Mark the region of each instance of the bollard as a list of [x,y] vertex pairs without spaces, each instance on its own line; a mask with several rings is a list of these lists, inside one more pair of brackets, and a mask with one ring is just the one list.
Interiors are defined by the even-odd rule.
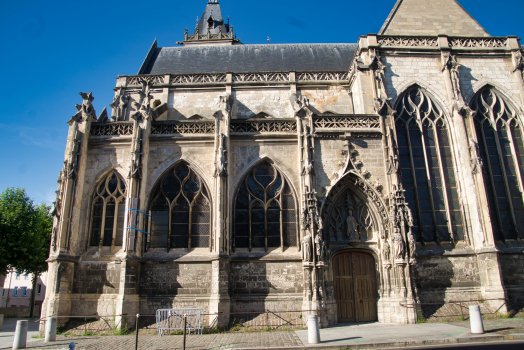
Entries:
[[18,349],[22,349],[26,348],[27,338],[28,325],[28,321],[26,320],[18,320],[16,326],[12,349],[14,350]]
[[319,326],[318,319],[318,315],[308,315],[307,321],[308,329],[308,343],[311,344],[317,344],[321,341],[320,338]]
[[187,317],[185,313],[183,316],[183,350],[186,350],[186,335]]
[[139,349],[138,348],[138,344],[139,330],[139,320],[140,314],[137,314],[136,317],[136,329],[135,346],[135,350]]
[[55,317],[48,317],[46,321],[45,330],[45,342],[49,342],[56,341],[57,322],[57,318]]
[[74,350],[76,345],[74,342],[70,342],[72,343],[69,343],[69,350]]
[[0,330],[2,330],[3,326],[4,315],[2,314],[0,314]]
[[482,317],[482,316],[479,305],[470,305],[469,308],[470,319],[471,333],[478,334],[483,334],[484,332]]

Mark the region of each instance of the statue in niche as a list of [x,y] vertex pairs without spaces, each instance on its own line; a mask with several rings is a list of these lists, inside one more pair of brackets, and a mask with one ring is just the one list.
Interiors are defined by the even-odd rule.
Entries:
[[308,234],[301,239],[302,251],[302,257],[303,261],[310,262],[312,259],[312,257],[311,236]]
[[325,250],[325,244],[323,239],[320,233],[321,231],[315,235],[315,242],[317,259],[318,261],[322,261],[324,260]]
[[405,244],[401,235],[398,227],[395,227],[395,232],[393,236],[394,251],[395,255],[395,259],[399,260],[403,260],[404,258],[405,248]]
[[383,261],[385,262],[389,262],[390,260],[390,246],[387,240],[384,240],[384,243],[382,249]]
[[214,177],[225,177],[227,173],[226,166],[226,151],[224,147],[224,140],[225,136],[222,132],[219,136],[219,145],[217,150],[216,151],[215,170]]
[[353,216],[353,212],[354,208],[353,205],[349,205],[348,208],[348,215],[346,219],[347,231],[347,237],[349,241],[356,241],[360,239],[360,236],[358,230],[358,223],[354,217]]

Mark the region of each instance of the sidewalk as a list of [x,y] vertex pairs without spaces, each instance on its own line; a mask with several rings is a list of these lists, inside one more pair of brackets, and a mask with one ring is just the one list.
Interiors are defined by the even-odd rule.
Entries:
[[40,340],[32,338],[38,334],[39,323],[34,321],[38,319],[22,318],[4,318],[3,328],[0,332],[0,349],[7,348],[11,349],[13,344],[13,339],[16,327],[17,320],[28,320],[28,336],[27,341],[29,346],[29,342]]
[[[186,342],[186,349],[190,350],[203,349],[214,350],[237,349],[279,349],[327,349],[331,350],[342,349],[362,349],[403,347],[476,342],[488,342],[493,341],[516,340],[524,341],[524,319],[484,320],[486,333],[481,335],[474,335],[469,332],[469,322],[437,323],[428,323],[412,325],[387,324],[379,323],[355,324],[344,324],[320,330],[322,343],[310,346],[307,342],[307,330],[289,331],[247,332],[194,335],[188,336]],[[73,341],[77,344],[76,350],[134,350],[135,335],[125,336],[91,336],[85,337],[79,336],[57,337],[57,341],[52,343],[46,343],[41,339],[28,343],[28,349],[68,349],[68,344]],[[156,335],[145,335],[139,334],[139,349],[146,350],[159,350],[182,349],[182,335],[160,337]]]

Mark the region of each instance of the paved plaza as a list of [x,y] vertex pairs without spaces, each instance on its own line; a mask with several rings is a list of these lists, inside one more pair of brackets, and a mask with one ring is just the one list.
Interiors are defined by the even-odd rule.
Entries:
[[[354,324],[342,324],[321,330],[321,343],[317,345],[309,345],[307,339],[307,330],[287,331],[273,331],[233,332],[187,336],[186,349],[206,349],[210,350],[227,349],[257,349],[279,348],[294,349],[317,348],[330,349],[383,348],[478,342],[489,342],[505,340],[524,340],[524,318],[484,320],[485,334],[475,335],[470,333],[468,321],[445,323],[429,323],[410,325],[376,323]],[[28,349],[68,349],[69,342],[76,342],[76,350],[133,350],[135,346],[135,335],[117,336],[58,336],[56,342],[46,343],[41,339],[31,338],[37,334],[37,323],[29,321]],[[179,335],[169,335],[161,337],[149,334],[139,334],[139,342],[138,349],[151,350],[182,349],[183,336]],[[4,328],[0,333],[0,349],[11,348],[16,319],[5,319]]]

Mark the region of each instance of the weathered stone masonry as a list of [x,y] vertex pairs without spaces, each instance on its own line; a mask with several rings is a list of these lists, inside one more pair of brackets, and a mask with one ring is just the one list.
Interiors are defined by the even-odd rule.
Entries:
[[524,295],[523,229],[519,214],[523,210],[524,150],[522,143],[524,91],[522,48],[517,37],[492,37],[453,0],[440,0],[433,18],[453,18],[457,25],[425,23],[424,0],[399,0],[380,33],[362,36],[356,44],[242,45],[221,18],[200,22],[204,33],[186,34],[183,47],[160,48],[155,41],[138,75],[118,77],[111,114],[94,112],[91,94],[81,94],[84,102],[70,121],[64,166],[59,175],[46,299],[42,315],[116,315],[117,321],[132,327],[137,313],[152,315],[159,308],[201,307],[208,313],[226,313],[207,320],[214,325],[227,325],[230,312],[291,311],[319,314],[322,327],[349,320],[415,323],[420,304],[482,299],[501,312]]

